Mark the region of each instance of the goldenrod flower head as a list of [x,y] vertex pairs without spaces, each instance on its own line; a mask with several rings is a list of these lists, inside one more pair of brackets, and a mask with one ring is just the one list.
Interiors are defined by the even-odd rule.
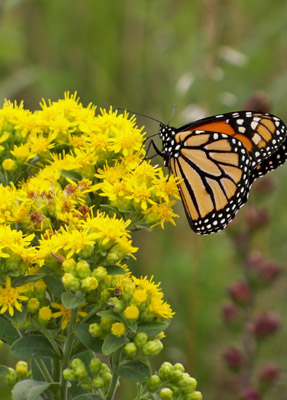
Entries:
[[133,300],[137,303],[135,304],[139,304],[139,305],[143,303],[147,300],[147,293],[145,289],[136,289],[133,294]]
[[52,317],[52,312],[49,306],[44,306],[39,309],[39,319],[45,322],[48,322]]
[[2,163],[2,165],[3,169],[9,172],[10,172],[14,171],[17,167],[17,165],[15,161],[12,159],[9,158],[5,159]]
[[126,319],[131,320],[137,320],[139,316],[139,309],[134,305],[130,305],[132,306],[128,306],[124,311],[124,315]]
[[11,317],[12,316],[14,315],[14,308],[21,312],[22,310],[22,306],[21,301],[25,301],[29,298],[20,294],[26,291],[26,287],[22,286],[16,287],[15,288],[11,287],[11,278],[8,276],[6,276],[6,287],[2,287],[0,284],[0,303],[1,305],[0,314],[6,313],[7,309]]
[[115,322],[117,323],[113,323],[111,327],[111,333],[116,336],[120,337],[124,335],[125,335],[126,329],[124,324],[120,322]]
[[[54,302],[51,302],[51,307],[55,309],[58,309],[59,311],[53,313],[52,316],[53,318],[57,318],[61,317],[61,329],[64,330],[67,326],[70,320],[71,312],[71,310],[67,309],[63,304],[59,304]],[[79,310],[78,312],[78,316],[84,317],[88,314],[86,312]]]
[[[132,257],[138,249],[133,246],[131,233],[143,226],[149,228],[169,222],[174,223],[173,202],[172,197],[178,197],[177,181],[172,175],[168,178],[159,167],[154,167],[144,159],[144,130],[137,127],[135,117],[109,109],[95,115],[96,107],[90,104],[86,107],[81,104],[76,94],[66,92],[63,100],[55,101],[42,101],[40,110],[33,112],[24,109],[23,103],[17,104],[6,101],[0,112],[0,163],[5,173],[0,181],[0,258],[2,262],[2,285],[0,289],[0,313],[8,312],[13,317],[15,310],[22,311],[22,303],[27,301],[27,310],[30,314],[26,324],[35,322],[34,314],[38,313],[40,323],[45,324],[53,318],[52,325],[65,330],[70,320],[71,312],[60,302],[58,293],[48,283],[49,295],[44,280],[31,281],[25,285],[13,287],[10,277],[21,278],[28,275],[51,273],[62,283],[67,291],[80,292],[87,302],[77,313],[85,316],[85,308],[94,306],[97,302],[104,307],[113,306],[113,312],[118,314],[122,321],[127,320],[127,326],[111,318],[101,318],[101,322],[91,330],[102,339],[111,332],[118,337],[126,334],[131,321],[143,322],[163,320],[172,316],[171,308],[163,299],[162,292],[152,279],[133,277],[123,262],[124,258]],[[111,263],[125,270],[122,275],[113,275]],[[105,381],[109,380],[108,371]]]

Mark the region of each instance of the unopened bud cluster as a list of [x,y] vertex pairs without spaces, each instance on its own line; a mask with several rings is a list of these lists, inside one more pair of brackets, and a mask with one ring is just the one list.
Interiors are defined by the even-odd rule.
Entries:
[[64,378],[72,382],[78,382],[82,389],[88,392],[92,392],[96,389],[101,389],[102,392],[106,393],[109,387],[112,376],[110,369],[107,365],[102,363],[98,358],[94,358],[90,361],[89,366],[89,372],[83,362],[83,361],[78,358],[74,358],[71,363],[71,368],[68,368],[63,371]]
[[99,285],[99,280],[103,280],[107,276],[107,272],[105,268],[101,267],[96,268],[92,271],[88,262],[84,260],[77,262],[73,259],[68,259],[63,262],[62,265],[65,272],[63,276],[62,280],[66,288],[72,291],[76,291],[81,290],[86,293],[88,293],[97,289]]
[[163,349],[163,344],[159,338],[163,335],[157,335],[156,337],[150,338],[148,336],[145,332],[140,332],[135,335],[134,339],[125,345],[124,350],[125,353],[128,358],[134,358],[140,356],[145,356],[149,357],[158,355]]
[[178,363],[173,365],[168,362],[164,362],[161,366],[157,373],[151,376],[151,377],[147,382],[147,388],[150,394],[154,395],[156,394],[163,400],[202,400],[202,396],[201,392],[195,390],[197,385],[197,381],[186,372],[182,364]]
[[29,370],[27,362],[23,361],[18,361],[16,364],[15,369],[11,368],[9,368],[9,372],[5,377],[7,383],[11,386],[13,386],[18,382],[22,380],[27,379],[31,377],[31,371]]

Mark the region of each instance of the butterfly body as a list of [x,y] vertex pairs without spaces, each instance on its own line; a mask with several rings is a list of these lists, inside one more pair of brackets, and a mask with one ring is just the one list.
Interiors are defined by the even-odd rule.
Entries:
[[164,163],[179,179],[179,189],[189,223],[192,229],[198,234],[209,234],[222,230],[232,220],[239,209],[247,200],[251,186],[254,180],[283,164],[287,158],[286,126],[279,118],[270,114],[248,111],[241,111],[232,113],[218,115],[193,122],[177,129],[161,124],[159,132],[163,144],[162,151],[158,153],[164,158]]

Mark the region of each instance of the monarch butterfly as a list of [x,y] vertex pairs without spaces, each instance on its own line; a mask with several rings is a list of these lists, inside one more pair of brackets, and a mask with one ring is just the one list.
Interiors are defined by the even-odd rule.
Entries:
[[163,157],[164,163],[179,180],[179,189],[189,224],[194,231],[199,234],[208,234],[220,231],[232,220],[242,205],[247,201],[252,183],[258,178],[283,164],[287,158],[287,148],[286,127],[282,120],[272,114],[248,111],[240,111],[213,116],[190,123],[177,129],[160,123],[159,135],[162,141],[162,151],[158,149],[153,141],[150,143],[158,154]]

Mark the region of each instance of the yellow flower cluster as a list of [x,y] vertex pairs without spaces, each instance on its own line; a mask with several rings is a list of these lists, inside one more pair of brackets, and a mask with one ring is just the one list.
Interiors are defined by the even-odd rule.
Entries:
[[[0,313],[9,312],[12,316],[15,309],[22,311],[22,303],[27,302],[28,315],[38,313],[38,323],[62,316],[62,328],[66,328],[70,312],[61,304],[57,306],[60,311],[53,314],[51,310],[59,301],[51,286],[47,288],[40,276],[37,282],[30,276],[41,273],[55,273],[68,291],[80,290],[92,304],[97,300],[106,301],[114,295],[110,292],[119,286],[122,290],[126,305],[122,315],[127,320],[170,318],[172,314],[169,305],[162,300],[163,296],[157,285],[145,278],[137,280],[129,274],[113,276],[103,268],[107,265],[115,264],[119,267],[123,259],[134,254],[137,249],[132,245],[131,232],[142,227],[149,228],[169,222],[174,223],[173,202],[172,197],[178,197],[177,181],[173,176],[166,177],[160,167],[154,167],[144,159],[144,133],[136,124],[135,118],[112,110],[102,110],[96,115],[96,107],[91,104],[84,108],[75,94],[66,93],[64,99],[54,102],[41,102],[41,110],[33,112],[24,109],[23,103],[17,104],[6,101],[0,112],[0,273],[0,301],[2,306]],[[74,264],[71,268],[60,266],[64,260],[72,260]],[[90,265],[86,268],[80,263],[86,259]],[[18,278],[16,288],[10,281]],[[42,295],[46,290],[50,290],[49,296]],[[20,283],[25,274],[27,279]]]

